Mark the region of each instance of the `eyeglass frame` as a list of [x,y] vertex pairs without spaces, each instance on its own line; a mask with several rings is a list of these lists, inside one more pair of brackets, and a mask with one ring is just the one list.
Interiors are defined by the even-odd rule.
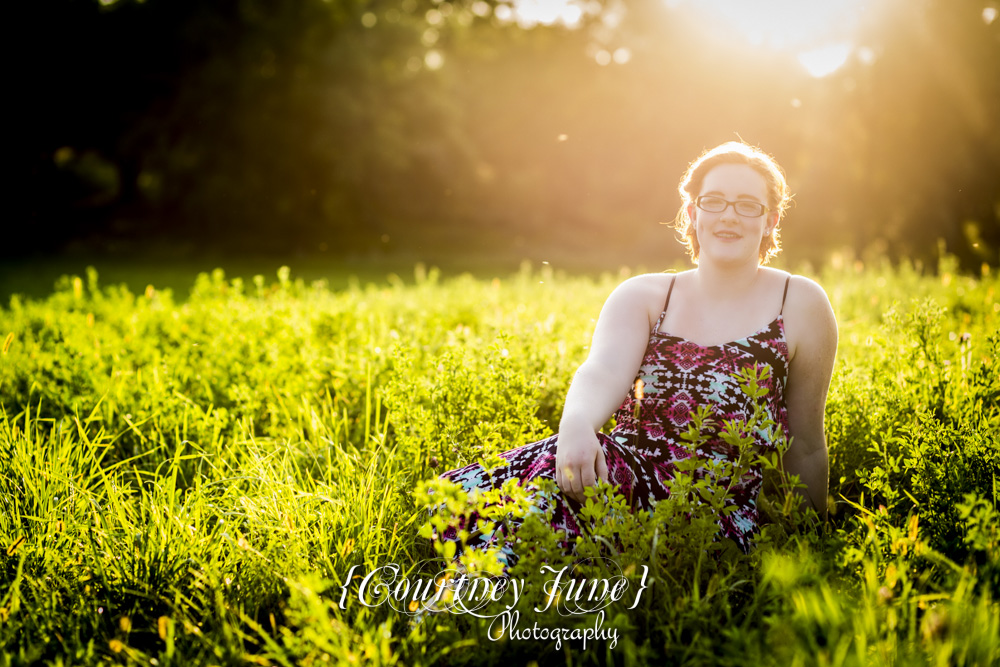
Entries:
[[[732,205],[734,212],[743,217],[752,218],[758,218],[766,214],[771,209],[760,202],[748,200],[729,201],[717,195],[702,195],[694,199],[695,206],[704,211],[710,213],[722,213]],[[700,202],[704,199],[713,199],[725,202],[726,206],[719,210],[714,211],[704,208]],[[752,215],[741,213],[737,208],[737,204],[747,204],[759,206],[761,209],[759,213]]]

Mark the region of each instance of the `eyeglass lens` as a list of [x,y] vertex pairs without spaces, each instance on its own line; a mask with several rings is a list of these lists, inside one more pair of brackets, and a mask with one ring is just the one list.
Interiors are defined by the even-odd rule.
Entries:
[[720,197],[708,196],[705,196],[697,198],[696,205],[708,212],[723,212],[731,203],[738,214],[749,217],[755,217],[763,214],[767,208],[764,205],[758,202],[739,200],[741,201],[731,202]]

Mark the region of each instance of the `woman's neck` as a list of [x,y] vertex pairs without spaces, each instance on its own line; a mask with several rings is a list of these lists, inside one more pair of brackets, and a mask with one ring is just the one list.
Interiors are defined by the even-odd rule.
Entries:
[[699,290],[704,297],[717,301],[740,301],[752,291],[761,272],[759,263],[730,266],[720,266],[709,263],[699,263],[694,273]]

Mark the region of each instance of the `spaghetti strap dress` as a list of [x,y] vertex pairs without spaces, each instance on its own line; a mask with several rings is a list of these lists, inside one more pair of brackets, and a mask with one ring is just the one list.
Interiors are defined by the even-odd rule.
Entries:
[[[753,415],[755,403],[760,402],[766,416],[787,436],[788,426],[785,391],[789,360],[782,315],[790,278],[786,279],[779,314],[765,327],[741,339],[719,345],[707,346],[661,331],[675,281],[672,277],[662,312],[651,331],[644,356],[633,385],[615,414],[615,425],[610,434],[596,433],[606,459],[610,484],[617,485],[633,511],[651,511],[655,503],[669,496],[668,484],[677,472],[677,461],[691,457],[736,459],[740,454],[717,434],[726,420],[748,421]],[[552,511],[551,527],[566,534],[561,546],[571,553],[584,521],[578,518],[580,503],[560,492],[551,497],[529,483],[537,478],[555,479],[557,434],[503,453],[507,464],[487,474],[478,462],[439,475],[461,485],[468,494],[500,486],[511,478],[532,492],[532,512]],[[757,501],[763,478],[760,464],[756,464],[732,485],[726,504],[736,508],[722,513],[717,520],[721,535],[732,539],[746,553],[758,528]],[[475,549],[498,548],[500,560],[509,568],[517,561],[512,546],[517,540],[516,529],[519,522],[510,520],[489,534],[479,534],[467,543]],[[710,406],[716,430],[695,448],[681,438],[692,422],[692,411],[703,405]],[[738,374],[754,367],[771,369],[761,385],[768,390],[757,402],[740,390]],[[759,453],[773,451],[777,445],[762,433],[754,433]],[[453,526],[432,539],[457,540],[457,531]],[[473,512],[466,518],[473,522],[478,518]]]

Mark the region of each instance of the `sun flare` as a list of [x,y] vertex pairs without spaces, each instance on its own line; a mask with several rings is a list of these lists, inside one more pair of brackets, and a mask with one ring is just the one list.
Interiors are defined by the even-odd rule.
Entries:
[[829,75],[841,67],[851,55],[854,47],[849,42],[845,42],[806,51],[800,52],[797,57],[801,65],[814,77],[820,78]]
[[549,25],[560,23],[568,27],[576,27],[579,23],[584,14],[585,6],[573,0],[514,0],[514,10],[509,16],[517,20],[520,25],[527,28],[538,24]]
[[759,2],[749,2],[745,0],[664,0],[671,8],[683,8],[698,14],[702,19],[717,25],[722,25],[740,35],[751,45],[783,51],[793,54],[812,76],[821,77],[832,73],[845,63],[855,48],[856,33],[861,19],[871,2],[863,0],[767,0]]

